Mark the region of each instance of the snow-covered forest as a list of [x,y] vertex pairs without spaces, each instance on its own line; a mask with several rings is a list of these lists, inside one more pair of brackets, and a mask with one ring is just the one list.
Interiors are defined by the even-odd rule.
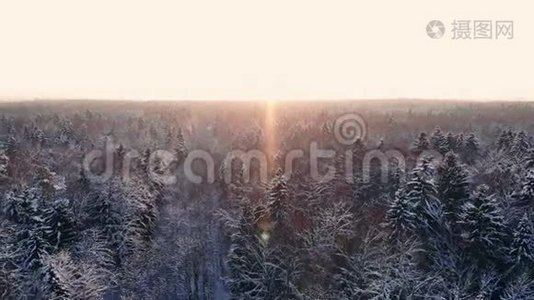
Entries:
[[[277,103],[272,107],[262,102],[138,102],[116,101],[35,101],[0,104],[0,299],[534,299],[534,214],[534,104],[497,102],[409,101]],[[336,149],[335,158],[318,160],[319,173],[346,163],[345,150],[351,150],[351,172],[335,172],[333,180],[317,180],[311,176],[309,154],[294,161],[291,177],[285,173],[285,154],[296,148],[307,154],[312,141],[324,149]],[[268,145],[276,151],[268,153],[267,181],[260,181],[258,165],[252,164],[250,180],[245,180],[239,160],[229,166],[220,163],[233,150],[265,150]],[[334,120],[343,113],[358,113],[365,121],[367,136],[350,145],[339,144],[332,133]],[[215,181],[194,183],[185,176],[182,168],[189,154],[198,149],[210,153],[215,163]],[[99,182],[92,179],[82,164],[88,152],[104,149],[110,137],[114,141],[111,177]],[[363,166],[367,152],[392,150],[402,153],[404,162],[388,158],[387,168],[372,159],[367,180]],[[161,149],[173,154],[175,159],[150,161],[152,154]],[[91,172],[103,172],[108,161],[98,158],[90,164]],[[176,183],[166,185],[153,174],[176,174]],[[209,171],[200,159],[192,167],[204,179]],[[141,155],[130,159],[128,176],[123,172],[125,159],[133,149]],[[443,157],[420,156],[430,150]],[[223,180],[224,172],[232,173],[231,182]]]

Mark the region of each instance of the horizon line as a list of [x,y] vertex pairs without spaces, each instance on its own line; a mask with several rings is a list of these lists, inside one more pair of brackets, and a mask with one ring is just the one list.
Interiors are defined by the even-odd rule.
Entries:
[[54,97],[46,98],[35,97],[33,98],[7,99],[0,98],[0,103],[32,102],[43,101],[89,101],[136,102],[273,102],[350,102],[373,101],[429,101],[452,102],[534,102],[534,99],[529,99],[521,97],[513,98],[505,98],[501,99],[497,98],[444,98],[400,97],[368,98],[297,98],[293,99],[289,98],[258,98],[240,99],[242,98],[232,99],[227,98],[215,99],[211,98],[207,99],[162,99],[118,98],[111,98],[107,99],[103,98],[86,98],[78,97],[72,98],[64,97],[58,98]]

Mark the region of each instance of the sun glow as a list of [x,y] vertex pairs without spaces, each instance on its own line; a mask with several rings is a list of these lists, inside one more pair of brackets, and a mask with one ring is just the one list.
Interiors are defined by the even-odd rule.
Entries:
[[266,155],[271,162],[276,152],[276,101],[271,100],[266,103],[264,126],[265,134],[265,146],[264,150]]
[[[417,1],[416,9],[407,10],[405,1],[342,1],[277,0],[267,1],[234,0],[164,1],[118,0],[114,1],[27,0],[23,1],[0,1],[0,99],[50,99],[209,100],[246,100],[379,99],[388,98],[495,99],[534,98],[531,71],[534,67],[534,60],[530,59],[534,49],[532,7],[531,1],[514,1],[514,5],[503,5],[503,1],[489,0]],[[452,40],[449,35],[439,40],[429,38],[425,31],[427,23],[435,17],[446,23],[461,17],[474,19],[481,17],[496,20],[502,18],[515,21],[517,34],[513,40],[470,41]],[[484,14],[473,13],[484,7]]]

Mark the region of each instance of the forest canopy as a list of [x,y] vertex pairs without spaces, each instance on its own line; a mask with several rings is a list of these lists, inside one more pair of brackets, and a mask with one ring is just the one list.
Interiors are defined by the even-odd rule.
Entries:
[[[262,102],[140,102],[118,101],[43,101],[0,103],[0,299],[534,299],[534,249],[532,208],[534,204],[534,105],[526,102],[398,101]],[[336,134],[345,116],[356,116],[357,127],[341,131],[356,138],[345,141]],[[235,159],[226,164],[229,153],[256,154],[247,160]],[[321,159],[313,160],[320,150]]]

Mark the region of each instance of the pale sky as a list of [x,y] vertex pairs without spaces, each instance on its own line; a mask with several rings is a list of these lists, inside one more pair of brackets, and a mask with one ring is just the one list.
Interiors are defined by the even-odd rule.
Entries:
[[[278,0],[198,0],[182,1],[92,0],[88,1],[66,0],[0,0],[0,99],[68,98],[119,99],[267,99],[443,98],[480,99],[534,99],[534,5],[532,0],[503,1],[485,0],[432,1]],[[451,23],[455,20],[514,20],[514,40],[452,40]],[[433,19],[442,20],[446,28],[445,37],[431,40],[425,33],[426,24]]]

